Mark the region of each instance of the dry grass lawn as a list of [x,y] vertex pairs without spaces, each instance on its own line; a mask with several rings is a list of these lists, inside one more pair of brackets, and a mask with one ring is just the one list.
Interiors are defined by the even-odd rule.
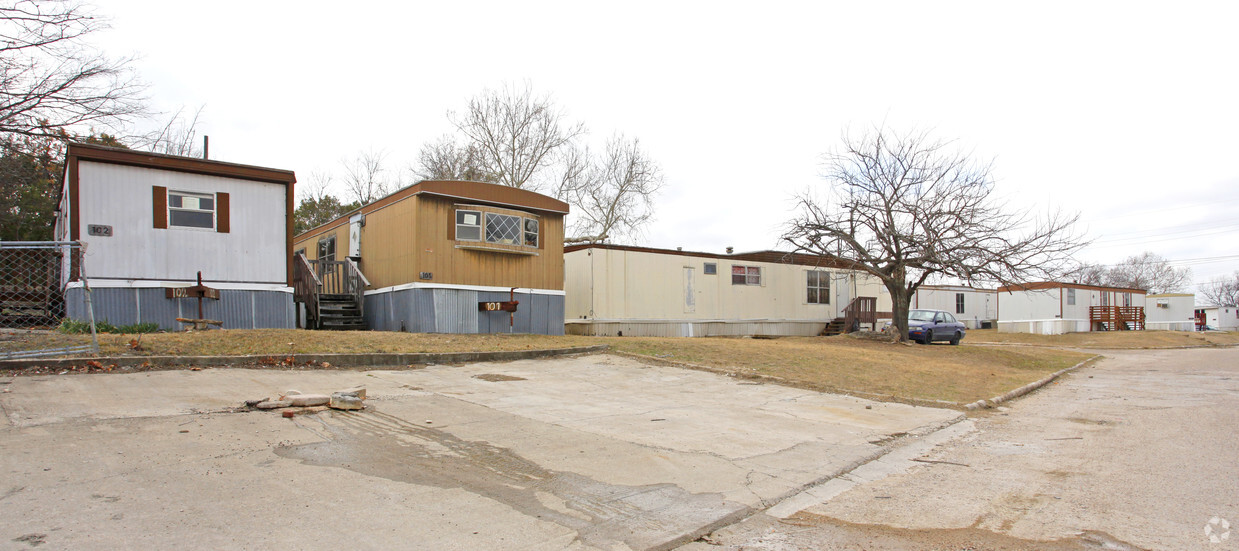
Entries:
[[1020,333],[999,333],[993,329],[987,330],[969,330],[966,340],[975,343],[1023,344],[1067,348],[1106,349],[1129,349],[1226,346],[1239,345],[1239,333],[1233,332],[1136,331],[1123,331],[1072,333],[1063,335],[1039,335]]
[[[390,353],[501,351],[563,348],[605,344],[616,350],[738,373],[778,377],[793,385],[812,389],[889,396],[897,400],[923,400],[965,403],[992,397],[1089,358],[1085,353],[1037,347],[906,345],[849,337],[793,337],[773,339],[727,338],[613,338],[525,335],[457,335],[380,332],[337,332],[294,330],[217,330],[185,333],[161,333],[142,335],[100,335],[102,355],[170,355],[183,356],[311,354],[316,353]],[[0,351],[64,346],[89,342],[89,336],[51,333],[0,334]],[[135,340],[139,349],[130,347]]]

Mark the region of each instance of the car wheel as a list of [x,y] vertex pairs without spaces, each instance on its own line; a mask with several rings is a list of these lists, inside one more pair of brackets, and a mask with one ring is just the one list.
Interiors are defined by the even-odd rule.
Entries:
[[958,332],[956,332],[950,342],[951,345],[959,345],[962,338],[961,334]]
[[931,344],[933,341],[933,330],[927,330],[924,337],[923,344]]

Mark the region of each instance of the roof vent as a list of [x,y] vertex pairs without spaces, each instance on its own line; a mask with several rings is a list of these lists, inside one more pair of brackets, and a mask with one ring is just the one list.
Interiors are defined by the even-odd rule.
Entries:
[[726,247],[726,254],[733,254],[734,248],[730,246]]

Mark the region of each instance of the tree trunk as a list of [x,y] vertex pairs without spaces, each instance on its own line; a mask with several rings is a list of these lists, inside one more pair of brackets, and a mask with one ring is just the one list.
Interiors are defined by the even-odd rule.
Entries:
[[904,285],[902,281],[892,281],[886,282],[886,286],[891,296],[892,302],[892,326],[894,329],[894,342],[906,342],[908,339],[908,315],[910,307],[911,296]]

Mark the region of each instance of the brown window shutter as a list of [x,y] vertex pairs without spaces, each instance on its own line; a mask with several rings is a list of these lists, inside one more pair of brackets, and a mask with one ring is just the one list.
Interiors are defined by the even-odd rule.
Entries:
[[167,191],[166,187],[158,186],[153,186],[153,227],[157,229],[168,229],[167,195]]
[[228,193],[220,192],[216,194],[216,217],[217,232],[222,233],[230,233],[230,205]]

